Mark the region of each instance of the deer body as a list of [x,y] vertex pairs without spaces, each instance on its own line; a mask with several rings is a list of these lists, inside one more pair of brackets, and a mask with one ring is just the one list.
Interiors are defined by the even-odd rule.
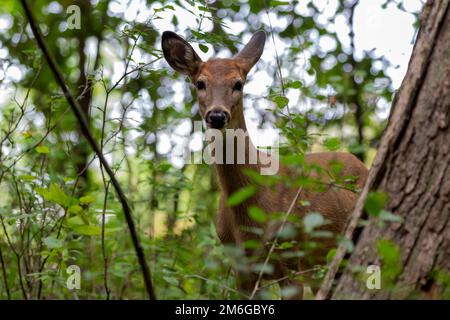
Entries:
[[[203,62],[187,42],[172,32],[164,32],[162,42],[163,51],[166,59],[175,70],[189,76],[197,88],[200,115],[205,119],[208,127],[220,130],[227,129],[240,129],[247,132],[243,110],[243,97],[242,92],[247,73],[260,58],[264,45],[266,35],[262,32],[257,32],[241,52],[232,59],[213,59]],[[227,206],[227,200],[230,195],[251,183],[250,179],[244,172],[246,168],[260,171],[262,164],[259,160],[255,164],[244,163],[216,164],[216,171],[221,191],[221,197],[217,222],[217,233],[223,243],[240,245],[250,239],[260,241],[264,247],[267,241],[271,239],[276,232],[279,224],[261,226],[248,216],[248,208],[254,204],[268,213],[279,212],[287,212],[299,189],[285,187],[282,183],[274,188],[260,187],[255,195],[234,207]],[[319,192],[306,189],[301,191],[299,199],[309,202],[309,206],[302,206],[297,201],[291,214],[302,217],[309,212],[319,212],[329,223],[321,229],[337,234],[342,233],[348,216],[354,208],[358,195],[350,190],[334,188],[330,186]],[[327,171],[336,160],[344,165],[340,175],[357,177],[356,185],[360,188],[364,185],[368,172],[364,164],[351,154],[334,152],[305,154],[305,163],[315,163]],[[274,272],[269,276],[277,280],[286,276],[290,270],[300,271],[311,268],[310,259],[298,259],[287,261],[270,261],[274,266]],[[242,269],[237,273],[240,289],[248,293],[252,291],[257,280],[257,274]],[[324,263],[326,251],[335,246],[334,239],[321,239],[322,248],[315,253],[315,264]],[[257,159],[262,159],[268,155],[256,149],[248,137],[243,148],[247,155],[253,152],[258,154]],[[226,138],[224,133],[223,153],[228,151],[227,144],[234,144],[230,147],[235,149],[234,156],[241,146]],[[246,254],[263,261],[267,252],[256,252],[252,250],[246,250]],[[296,285],[300,289],[297,297],[302,298],[302,284],[287,279],[282,285]],[[279,175],[292,176],[291,169],[279,164]],[[331,179],[325,175],[309,173],[326,185]],[[261,236],[247,230],[253,227],[262,228],[266,232]],[[304,241],[303,236],[300,231],[297,237],[299,242]]]

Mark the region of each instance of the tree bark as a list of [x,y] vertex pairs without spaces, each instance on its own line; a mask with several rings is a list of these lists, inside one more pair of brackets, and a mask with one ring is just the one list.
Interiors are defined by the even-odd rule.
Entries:
[[[378,299],[437,298],[448,297],[450,288],[450,105],[450,0],[430,1],[426,3],[421,18],[422,22],[407,74],[393,104],[388,126],[384,133],[379,150],[367,182],[346,230],[346,237],[354,241],[355,248],[348,258],[348,263],[340,276],[336,276],[338,268],[345,255],[345,249],[339,248],[316,299]],[[379,219],[372,217],[362,230],[356,228],[357,222],[366,217],[364,213],[364,202],[369,191],[383,191],[389,196],[385,209],[401,217],[403,221],[380,224]],[[399,250],[399,272],[394,275],[388,273],[386,260],[380,258],[377,246],[381,239],[390,240]],[[367,288],[365,279],[360,277],[369,265],[378,265],[381,269],[381,290]]]
[[[94,32],[90,30],[95,30],[91,24],[93,17],[92,13],[93,8],[90,1],[78,0],[74,3],[79,6],[87,21],[82,22],[82,27],[76,34],[76,38],[78,42],[79,72],[79,77],[77,82],[78,98],[79,104],[84,115],[84,116],[90,125],[90,108],[92,99],[94,81],[88,77],[89,70],[86,69],[86,64],[88,57],[85,51],[87,38],[91,36],[95,36],[98,42],[96,55],[93,64],[93,69],[95,72],[98,68],[100,63],[100,46],[103,36],[101,31]],[[89,180],[88,171],[90,150],[89,149],[89,145],[83,141],[82,141],[73,148],[73,157],[76,170],[80,180],[78,194],[82,195],[85,191],[89,189]],[[80,138],[83,134],[80,125],[77,125],[77,131]],[[104,16],[102,16],[101,22],[103,26]]]

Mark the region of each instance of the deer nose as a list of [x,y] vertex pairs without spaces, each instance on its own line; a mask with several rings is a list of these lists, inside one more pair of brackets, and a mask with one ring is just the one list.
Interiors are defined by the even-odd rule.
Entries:
[[212,110],[208,112],[207,113],[205,117],[207,124],[208,124],[213,128],[217,129],[221,129],[226,125],[229,120],[229,116],[226,111],[220,110]]

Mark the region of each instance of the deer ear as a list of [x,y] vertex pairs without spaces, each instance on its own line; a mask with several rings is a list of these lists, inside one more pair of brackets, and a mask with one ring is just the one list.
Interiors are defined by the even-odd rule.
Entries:
[[250,70],[256,63],[260,58],[262,54],[264,47],[266,39],[266,35],[264,31],[257,31],[252,37],[245,47],[235,56],[235,59],[240,66],[244,69],[245,73],[248,73]]
[[182,38],[176,34],[169,31],[165,31],[162,35],[162,47],[164,56],[166,60],[173,69],[185,75],[194,76],[197,72],[200,65],[202,61],[190,44]]

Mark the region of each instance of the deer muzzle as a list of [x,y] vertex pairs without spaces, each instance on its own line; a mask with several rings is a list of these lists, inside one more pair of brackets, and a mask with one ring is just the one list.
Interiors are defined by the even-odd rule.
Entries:
[[229,122],[231,117],[228,111],[227,111],[222,108],[214,108],[206,113],[205,118],[205,120],[209,127],[216,129],[221,129],[225,127]]

